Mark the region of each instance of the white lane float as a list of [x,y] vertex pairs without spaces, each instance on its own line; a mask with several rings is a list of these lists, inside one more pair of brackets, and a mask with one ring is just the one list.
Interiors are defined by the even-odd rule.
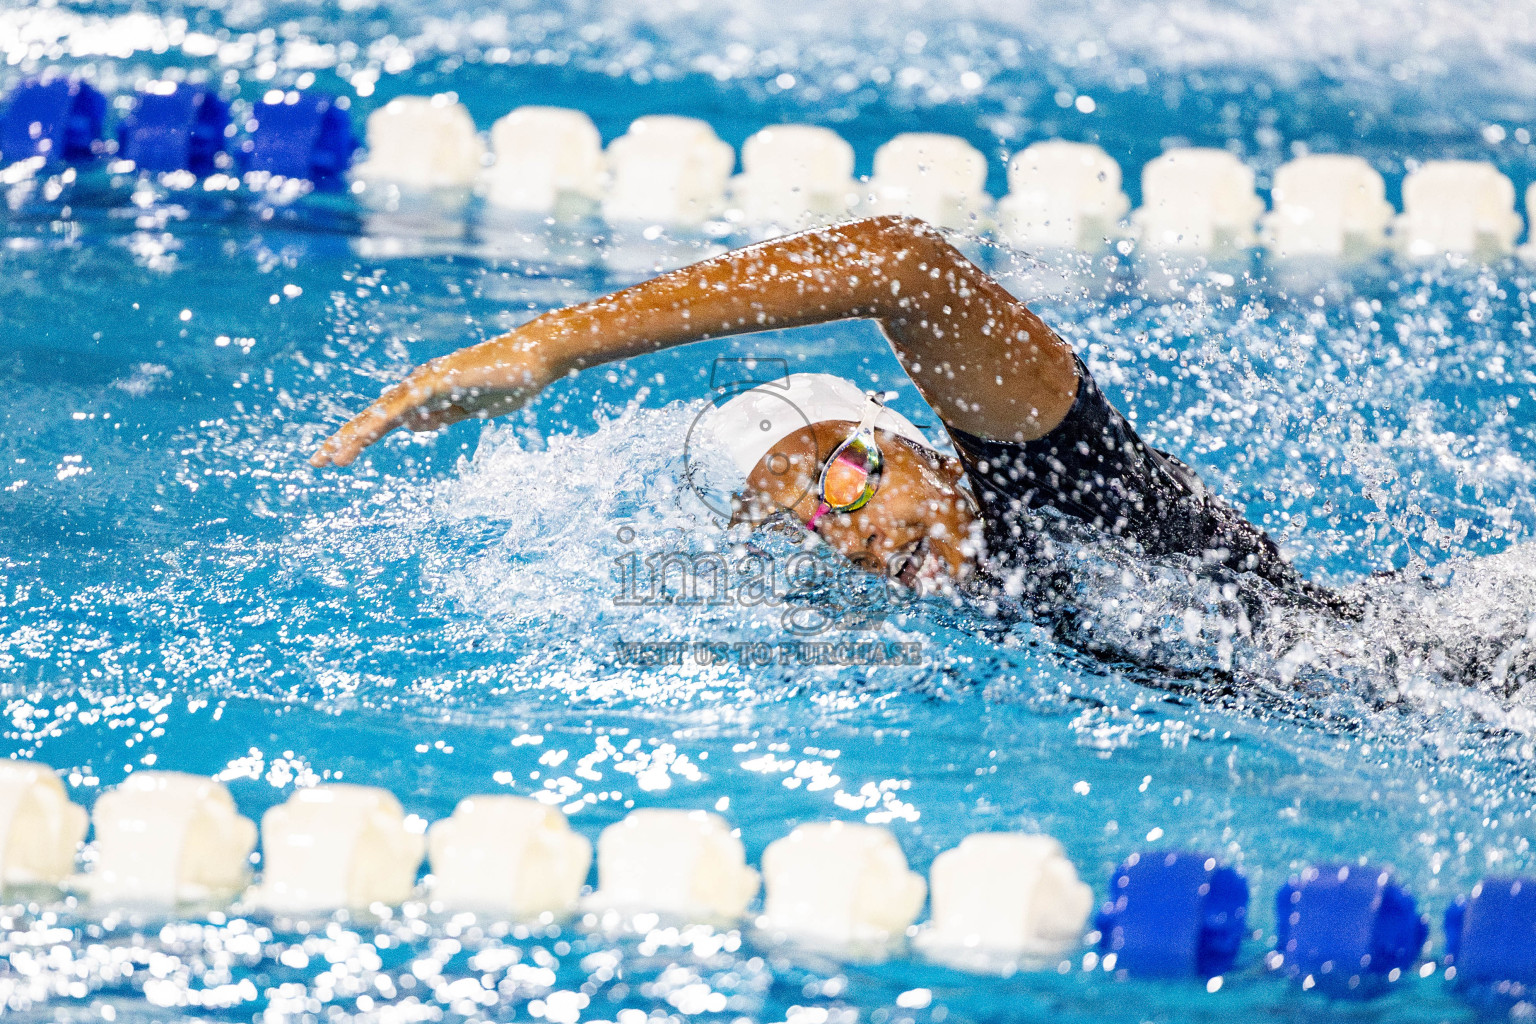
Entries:
[[1263,242],[1276,256],[1341,258],[1367,255],[1386,247],[1386,233],[1396,212],[1386,198],[1383,177],[1362,158],[1336,154],[1316,154],[1298,158],[1279,167],[1275,173],[1272,194],[1273,210],[1263,218]]
[[1009,194],[998,202],[995,216],[998,239],[1011,246],[1095,250],[1120,233],[1120,222],[1129,209],[1129,201],[1122,190],[1121,167],[1099,146],[1056,140],[1035,143],[1011,158],[1008,168]]
[[1254,172],[1231,153],[1219,149],[1191,148],[1168,151],[1148,162],[1142,171],[1143,205],[1131,217],[1145,247],[1161,252],[1230,252],[1254,245],[1256,224],[1265,207],[1256,193]]
[[487,201],[501,208],[517,212],[575,218],[593,212],[602,195],[605,167],[600,135],[589,117],[582,111],[548,106],[523,106],[512,111],[493,124],[490,138],[496,162],[482,173],[482,185]]
[[858,199],[858,185],[853,181],[854,153],[852,146],[835,132],[820,126],[786,124],[764,128],[745,141],[742,150],[743,173],[731,181],[733,211],[749,226],[787,228],[817,219],[834,218],[845,214]]
[[903,936],[916,919],[926,895],[924,878],[910,870],[898,842],[888,830],[877,826],[835,821],[803,825],[766,847],[762,860],[766,894],[759,926],[767,932],[816,944],[839,945],[881,944]]
[[934,133],[902,133],[881,146],[875,154],[873,174],[867,186],[863,212],[881,214],[894,213],[914,216],[944,228],[982,230],[992,202],[985,188],[988,164],[984,155],[960,137]]
[[957,847],[939,854],[931,868],[930,922],[919,936],[919,944],[938,955],[972,951],[1003,955],[1054,954],[1074,946],[1083,932],[1094,902],[1091,888],[1082,882],[1060,843],[1050,836],[1013,833],[981,833],[966,837]]
[[139,771],[99,797],[93,811],[95,862],[94,871],[80,879],[81,886],[97,902],[164,904],[230,899],[249,883],[250,857],[258,837],[255,823],[240,815],[226,786],[216,779],[172,771]]
[[641,809],[603,830],[598,840],[598,890],[587,900],[587,908],[602,915],[652,913],[699,922],[728,921],[740,918],[759,890],[760,875],[746,864],[744,846],[725,820],[710,812],[667,809]]
[[432,96],[400,96],[370,114],[365,127],[369,158],[352,170],[356,180],[391,184],[413,190],[455,189],[472,187],[483,170],[486,152],[468,110],[451,93]]
[[684,228],[697,227],[724,213],[727,182],[735,163],[735,152],[703,120],[671,115],[651,115],[636,119],[625,135],[613,141],[606,150],[610,189],[602,202],[603,217],[611,223],[659,225]]
[[542,914],[562,915],[575,907],[592,862],[592,843],[572,830],[564,812],[527,798],[508,795],[473,796],[460,801],[451,817],[433,824],[427,835],[433,878],[432,898],[454,909],[498,911],[520,919],[535,918]]
[[400,803],[388,790],[360,785],[326,784],[298,789],[286,803],[270,808],[262,818],[263,877],[253,896],[258,905],[285,912],[313,912],[347,908],[366,908],[375,902],[393,906],[410,897],[425,850],[425,837],[407,823]]
[[[1536,223],[1536,182],[1527,188],[1525,195],[1525,205],[1527,221],[1531,223]],[[1528,237],[1526,242],[1517,250],[1521,259],[1529,263],[1536,263],[1536,239]]]
[[1515,192],[1512,182],[1491,164],[1477,161],[1444,160],[1427,162],[1410,173],[1403,182],[1403,213],[1396,219],[1395,236],[1399,248],[1409,257],[1424,258],[1454,254],[1494,258],[1510,253],[1524,224],[1514,208]]
[[31,885],[58,885],[73,873],[77,851],[87,830],[88,818],[84,809],[71,802],[60,779],[48,765],[25,760],[2,760],[0,764],[0,886]]

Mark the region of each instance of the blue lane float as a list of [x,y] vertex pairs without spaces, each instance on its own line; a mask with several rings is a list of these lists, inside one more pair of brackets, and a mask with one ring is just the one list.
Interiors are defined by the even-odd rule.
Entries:
[[1101,955],[1116,957],[1112,968],[1129,976],[1173,978],[1211,977],[1225,973],[1234,964],[1242,942],[1250,892],[1245,878],[1233,868],[1220,865],[1213,855],[1195,852],[1132,854],[1111,876],[1108,899],[1097,918]]
[[23,82],[13,90],[0,118],[0,163],[7,164],[40,157],[45,160],[78,163],[89,161],[99,155],[107,106],[105,97],[91,85],[76,79],[55,78],[48,80],[34,79]]
[[263,172],[282,177],[308,180],[320,191],[339,191],[345,188],[344,175],[358,146],[346,108],[336,97],[320,92],[273,92],[256,105],[245,125],[249,136],[240,146],[241,167],[247,172]]
[[1428,936],[1428,918],[1418,913],[1414,897],[1393,881],[1389,871],[1375,866],[1329,864],[1308,867],[1281,888],[1276,898],[1277,940],[1271,966],[1308,989],[1315,988],[1333,995],[1370,995],[1385,982],[1395,981],[1417,962]]
[[224,153],[229,133],[229,107],[221,98],[207,89],[182,83],[152,83],[136,96],[133,108],[118,129],[119,157],[132,161],[139,170],[157,172],[188,171],[202,178],[219,170],[219,156]]
[[1486,994],[1519,997],[1536,988],[1536,878],[1497,876],[1484,879],[1472,888],[1470,895],[1459,899],[1447,910],[1444,920],[1447,972],[1461,988],[1485,990]]

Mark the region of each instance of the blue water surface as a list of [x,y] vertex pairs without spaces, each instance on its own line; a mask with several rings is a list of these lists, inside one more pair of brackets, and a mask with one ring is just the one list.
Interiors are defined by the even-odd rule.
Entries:
[[[1435,919],[1481,876],[1531,868],[1531,702],[1519,670],[1536,596],[1534,275],[1518,262],[1280,268],[1260,260],[1166,265],[1133,250],[1029,257],[961,239],[1080,349],[1113,401],[1285,544],[1308,574],[1368,596],[1378,612],[1360,627],[1286,613],[1251,638],[1232,631],[1230,601],[1176,565],[1097,565],[1072,634],[937,601],[889,606],[864,630],[831,629],[811,639],[909,645],[914,665],[756,665],[750,653],[803,639],[778,607],[624,601],[622,565],[633,554],[710,551],[734,541],[688,488],[683,443],[720,355],[826,370],[900,390],[899,408],[934,425],[871,324],[845,324],[706,344],[583,374],[504,423],[390,438],[347,471],[313,471],[304,460],[326,434],[414,364],[730,243],[730,238],[611,239],[600,225],[507,224],[473,204],[380,211],[362,199],[181,190],[96,169],[9,183],[0,235],[0,686],[5,701],[4,752],[59,767],[79,803],[145,766],[221,776],[249,817],[325,779],[385,786],[428,822],[476,792],[519,793],[560,805],[589,838],[634,807],[714,808],[739,826],[750,860],[797,824],[831,817],[890,826],[918,872],[972,831],[1050,831],[1099,893],[1113,865],[1134,849],[1207,849],[1245,870],[1254,889],[1253,936],[1222,985],[1124,982],[1074,953],[1003,976],[970,976],[900,951],[874,964],[770,945],[752,933],[666,928],[630,938],[469,922],[414,905],[385,918],[292,922],[223,912],[167,921],[41,903],[5,908],[0,996],[18,1020],[624,1020],[643,1014],[732,1021],[1159,1020],[1473,1020],[1433,966],[1371,1002],[1333,1004],[1266,975],[1274,890],[1305,862],[1362,858],[1392,866]],[[1132,3],[1085,11],[1043,6],[1027,20],[968,6],[948,14],[890,5],[692,8],[257,3],[12,6],[0,11],[1,84],[61,64],[116,90],[171,69],[191,69],[247,104],[275,84],[337,88],[359,118],[394,95],[454,90],[483,126],[522,102],[580,106],[610,140],[643,112],[703,116],[732,144],[781,119],[831,124],[855,144],[861,172],[896,130],[953,131],[989,153],[997,192],[1005,154],[1045,136],[1098,141],[1121,161],[1134,200],[1140,165],[1170,144],[1229,145],[1266,174],[1303,149],[1361,153],[1397,186],[1410,161],[1457,155],[1493,160],[1522,188],[1532,179],[1529,28],[1503,8],[1193,5],[1159,17]],[[628,643],[721,645],[735,653],[710,663],[627,663]],[[834,604],[850,579],[788,612]]]

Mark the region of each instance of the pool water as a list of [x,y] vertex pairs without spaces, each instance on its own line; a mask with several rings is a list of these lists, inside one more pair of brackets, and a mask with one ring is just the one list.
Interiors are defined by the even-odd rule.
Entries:
[[[1073,956],[1003,977],[975,977],[905,954],[862,963],[695,927],[624,937],[475,925],[412,907],[387,919],[296,923],[220,914],[165,921],[37,904],[5,909],[0,991],[16,1020],[635,1019],[634,1013],[749,1021],[1361,1019],[1473,1020],[1434,969],[1370,1003],[1331,1004],[1265,975],[1274,890],[1305,862],[1361,858],[1391,865],[1435,919],[1482,875],[1530,870],[1532,702],[1520,670],[1536,595],[1535,274],[1516,262],[1280,269],[1261,260],[1162,267],[1138,252],[1066,258],[1067,276],[984,242],[967,244],[1079,348],[1113,401],[1286,545],[1309,575],[1371,595],[1374,619],[1346,628],[1291,611],[1251,637],[1234,630],[1231,598],[1169,565],[1090,563],[1071,628],[1061,632],[938,601],[882,604],[864,630],[794,631],[860,585],[837,569],[822,593],[769,606],[626,601],[624,568],[635,555],[703,554],[735,543],[689,487],[682,444],[720,356],[827,370],[898,390],[901,411],[934,426],[872,325],[847,324],[710,343],[566,380],[508,422],[389,439],[347,471],[312,471],[304,459],[328,432],[416,363],[719,246],[721,239],[609,244],[598,226],[505,225],[473,205],[460,216],[383,216],[347,198],[287,204],[116,180],[98,171],[62,188],[12,184],[0,248],[0,513],[0,658],[5,752],[57,766],[81,804],[143,766],[221,776],[249,818],[321,779],[382,785],[428,822],[476,792],[548,799],[590,838],[634,807],[712,808],[739,826],[750,860],[797,824],[831,817],[888,825],[916,871],[976,830],[1049,831],[1100,895],[1112,866],[1135,849],[1209,849],[1242,868],[1254,889],[1254,937],[1222,985],[1121,982]],[[455,90],[482,126],[522,102],[581,107],[610,140],[642,112],[700,115],[732,144],[777,120],[828,123],[855,144],[861,172],[886,137],[915,127],[963,134],[994,158],[1048,134],[1101,143],[1121,162],[1134,201],[1141,164],[1173,141],[1234,146],[1264,174],[1301,147],[1363,154],[1397,187],[1407,160],[1456,155],[1494,160],[1522,189],[1532,177],[1529,27],[1501,8],[1187,5],[1160,19],[1136,5],[1044,8],[1019,25],[977,6],[942,16],[915,6],[622,10],[526,5],[496,15],[453,4],[255,4],[14,7],[0,13],[1,85],[50,63],[84,69],[110,90],[174,66],[209,72],[247,102],[302,75],[352,96],[357,118],[394,95]],[[854,638],[904,653],[880,664],[802,664],[779,645]],[[636,647],[721,653],[640,657]]]

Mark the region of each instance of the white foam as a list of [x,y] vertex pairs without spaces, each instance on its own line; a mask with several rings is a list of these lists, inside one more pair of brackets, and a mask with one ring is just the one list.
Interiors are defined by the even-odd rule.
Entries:
[[968,836],[959,846],[938,855],[931,868],[931,920],[921,939],[923,945],[938,949],[973,949],[1009,954],[1058,952],[1072,946],[1083,932],[1094,899],[1090,887],[1082,882],[1060,843],[1050,836],[1013,833],[985,833]]
[[743,844],[723,819],[709,812],[666,809],[639,809],[603,831],[598,842],[599,889],[590,898],[589,907],[601,911],[662,913],[697,923],[740,918],[759,889],[759,874],[746,865]]
[[353,175],[360,179],[390,183],[413,189],[465,188],[473,185],[484,167],[485,149],[467,109],[450,94],[440,94],[430,97],[400,96],[369,115],[366,129],[368,160],[354,168]]
[[88,819],[84,809],[70,802],[62,782],[49,766],[34,761],[0,760],[0,885],[58,884],[73,872],[77,849],[86,832]]
[[901,935],[915,921],[924,900],[926,886],[921,876],[909,870],[902,850],[889,830],[870,825],[831,822],[803,825],[768,846],[761,858],[767,896],[761,925],[765,930],[815,942],[840,944],[888,941]]
[[1394,226],[1397,244],[1408,256],[1423,258],[1450,253],[1494,257],[1510,253],[1524,223],[1514,208],[1515,192],[1512,182],[1491,164],[1476,161],[1446,160],[1427,162],[1409,174],[1403,182],[1403,212]]
[[1008,170],[1009,194],[998,202],[996,217],[998,238],[1007,244],[1022,247],[1097,248],[1119,232],[1119,223],[1129,209],[1129,201],[1122,189],[1121,167],[1099,146],[1050,139],[1030,146],[1010,159]]
[[732,147],[718,138],[709,124],[697,119],[666,114],[640,117],[632,123],[627,134],[609,144],[607,157],[611,185],[602,203],[603,216],[611,222],[656,224],[694,228],[724,212],[726,186],[736,158]]
[[1344,155],[1324,154],[1304,156],[1282,165],[1275,173],[1272,195],[1273,211],[1264,217],[1264,244],[1278,255],[1340,257],[1363,254],[1383,248],[1394,211],[1386,199],[1383,178],[1362,158]]
[[215,779],[178,772],[140,770],[99,798],[93,811],[96,860],[94,871],[83,880],[94,900],[164,904],[229,898],[243,888],[249,880],[250,855],[257,839],[255,823],[240,815],[226,786]]
[[564,913],[574,907],[592,862],[592,844],[572,830],[564,812],[531,799],[507,795],[474,796],[460,801],[451,817],[433,824],[428,839],[434,881],[433,897],[451,908],[494,909],[521,918]]
[[424,836],[408,828],[399,801],[385,789],[355,785],[331,784],[298,789],[286,803],[270,808],[262,818],[263,878],[255,897],[262,906],[284,911],[317,911],[341,908],[364,908],[374,903],[397,904],[409,897],[424,851]]
[[833,131],[824,127],[788,124],[768,127],[751,136],[742,147],[743,173],[732,180],[732,200],[743,221],[752,226],[796,227],[808,221],[844,215],[857,200],[858,189],[853,179],[854,153],[852,146]]
[[498,206],[514,211],[562,216],[578,216],[592,212],[601,197],[605,168],[600,135],[589,117],[583,111],[545,106],[522,106],[496,121],[490,135],[496,162],[483,173],[482,182],[487,200]]
[[943,227],[976,229],[989,210],[990,198],[985,190],[987,158],[964,140],[954,136],[932,133],[903,133],[878,148],[874,160],[874,173],[868,184],[864,212],[875,214],[892,213],[914,216]]
[[1144,244],[1158,251],[1228,251],[1253,245],[1256,224],[1264,205],[1255,192],[1254,172],[1228,151],[1215,149],[1191,148],[1170,151],[1148,162],[1143,169],[1143,204],[1132,217]]

